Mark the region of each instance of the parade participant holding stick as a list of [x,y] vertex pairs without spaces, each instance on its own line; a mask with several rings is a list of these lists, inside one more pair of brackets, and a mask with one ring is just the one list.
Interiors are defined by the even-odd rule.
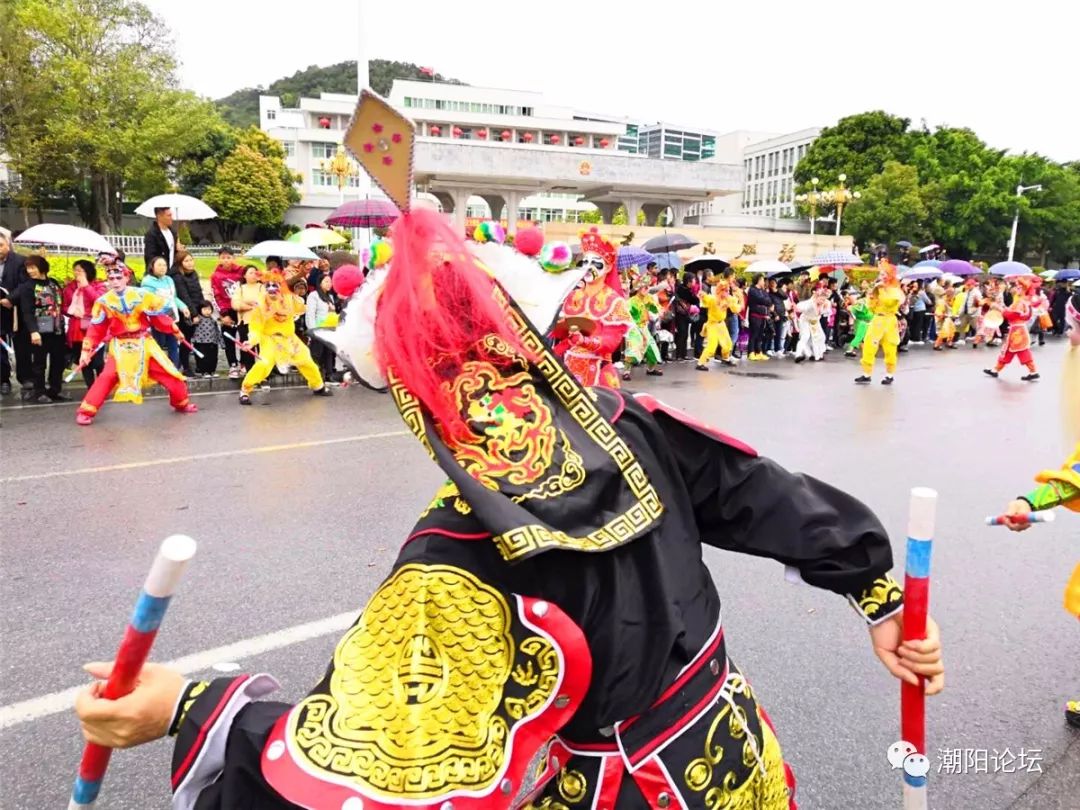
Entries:
[[402,418],[449,478],[422,514],[388,576],[342,639],[321,682],[299,703],[252,702],[248,677],[219,679],[186,692],[168,671],[145,681],[109,715],[83,722],[86,736],[97,742],[108,724],[127,732],[123,744],[138,744],[178,727],[173,782],[176,806],[213,810],[225,807],[503,810],[526,807],[686,808],[790,808],[793,780],[767,715],[745,675],[728,657],[719,596],[702,558],[702,543],[779,561],[808,583],[849,598],[868,627],[871,647],[893,676],[936,692],[944,685],[939,641],[934,621],[927,619],[925,640],[904,641],[903,589],[887,574],[893,562],[888,534],[866,505],[818,480],[789,472],[745,445],[649,397],[581,386],[543,341],[564,297],[590,268],[582,266],[554,279],[538,267],[525,279],[512,247],[489,245],[481,263],[446,217],[411,202],[413,125],[365,90],[344,142],[402,212],[390,229],[396,255],[386,274],[369,278],[348,303],[346,323],[368,322],[340,355],[364,360],[352,369],[373,387],[388,387]]
[[[332,392],[325,384],[308,348],[295,334],[295,319],[306,312],[305,302],[285,287],[284,276],[280,271],[267,271],[260,275],[265,291],[250,313],[247,343],[236,343],[258,359],[242,380],[239,405],[252,405],[250,396],[255,387],[269,376],[276,364],[282,370],[294,364],[315,396],[331,396]],[[257,355],[251,348],[256,345],[261,348]]]
[[795,306],[799,316],[799,338],[794,355],[795,362],[800,363],[808,359],[819,361],[824,358],[826,350],[826,333],[822,323],[827,317],[831,306],[829,300],[830,292],[827,286],[819,283],[809,298]]
[[863,345],[861,362],[863,374],[855,379],[855,383],[870,384],[879,346],[883,350],[886,375],[882,380],[883,385],[893,384],[897,361],[897,352],[900,341],[898,315],[905,298],[899,282],[896,267],[887,261],[880,263],[880,272],[878,280],[869,293],[868,304],[874,316]]
[[99,260],[105,265],[108,291],[95,302],[78,367],[85,367],[101,343],[109,341],[109,356],[102,371],[87,392],[76,414],[76,423],[85,426],[90,425],[107,396],[115,390],[114,401],[141,404],[143,386],[151,379],[163,386],[168,392],[171,406],[179,413],[195,413],[199,408],[190,401],[183,377],[150,334],[150,328],[183,338],[163,299],[146,290],[128,286],[130,270],[113,256],[104,256]]
[[[1043,471],[1036,476],[1040,486],[1009,504],[1000,522],[1013,531],[1025,531],[1035,522],[1031,518],[1043,511],[1062,506],[1080,513],[1080,293],[1075,293],[1067,305],[1066,318],[1071,327],[1063,377],[1063,415],[1069,436],[1077,442],[1075,450],[1060,469]],[[1078,564],[1067,584],[1064,599],[1065,610],[1080,619],[1080,564]],[[1080,728],[1080,699],[1066,704],[1066,719],[1072,725]]]
[[1040,379],[1031,350],[1031,340],[1029,325],[1033,317],[1032,297],[1035,289],[1034,275],[1016,276],[1013,303],[1002,313],[1009,326],[1008,335],[993,369],[984,369],[984,373],[991,377],[997,378],[1002,370],[1015,359],[1027,367],[1029,373],[1020,378],[1024,381],[1032,382]]

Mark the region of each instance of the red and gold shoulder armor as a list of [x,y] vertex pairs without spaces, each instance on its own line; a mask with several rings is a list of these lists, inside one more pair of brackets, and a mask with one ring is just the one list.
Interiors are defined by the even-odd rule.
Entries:
[[277,722],[263,751],[261,768],[266,779],[287,801],[316,810],[387,810],[513,808],[525,805],[559,769],[560,748],[553,736],[573,715],[588,690],[592,660],[582,631],[554,604],[500,591],[466,570],[452,566],[409,563],[398,568],[377,591],[358,620],[337,645],[330,670],[316,689]]

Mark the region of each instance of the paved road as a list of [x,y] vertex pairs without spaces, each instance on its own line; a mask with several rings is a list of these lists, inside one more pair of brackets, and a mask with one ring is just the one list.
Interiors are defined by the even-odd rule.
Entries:
[[[359,609],[388,570],[397,548],[442,477],[401,423],[386,397],[352,388],[329,400],[313,399],[303,390],[274,391],[243,410],[227,394],[201,396],[198,416],[175,416],[161,399],[139,407],[109,404],[90,430],[73,425],[73,406],[11,408],[3,413],[1,485],[5,513],[0,580],[0,808],[64,807],[80,746],[75,719],[64,707],[64,691],[84,682],[80,663],[110,655],[157,542],[170,532],[188,532],[200,540],[199,554],[170,612],[155,651],[158,661],[196,655],[192,667],[228,661],[278,676],[284,697],[295,699],[320,676],[344,619],[297,627]],[[948,689],[928,708],[932,761],[944,763],[940,749],[986,750],[991,771],[993,749],[1037,754],[1040,773],[934,773],[931,804],[935,809],[1080,807],[1080,738],[1061,722],[1061,703],[1080,688],[1080,631],[1060,607],[1062,586],[1078,555],[1076,519],[1069,516],[1021,536],[981,527],[981,519],[1027,485],[1034,470],[1063,456],[1056,421],[1060,343],[1038,353],[1046,380],[1035,385],[1020,384],[1016,368],[996,382],[978,372],[990,355],[963,349],[943,355],[917,349],[904,357],[896,386],[855,387],[856,364],[838,357],[804,367],[777,361],[702,374],[683,364],[663,378],[632,383],[733,432],[786,464],[843,486],[872,505],[892,532],[902,560],[907,490],[913,485],[934,485],[942,495],[934,562],[933,611],[945,630]],[[704,555],[722,590],[730,652],[747,673],[772,714],[799,781],[802,808],[898,808],[900,781],[887,767],[884,751],[898,736],[898,687],[872,658],[864,630],[848,606],[831,594],[785,583],[776,563],[707,549]],[[100,806],[105,810],[167,807],[167,742],[115,756]],[[37,719],[20,720],[10,707],[27,702]],[[250,646],[212,651],[248,639]]]

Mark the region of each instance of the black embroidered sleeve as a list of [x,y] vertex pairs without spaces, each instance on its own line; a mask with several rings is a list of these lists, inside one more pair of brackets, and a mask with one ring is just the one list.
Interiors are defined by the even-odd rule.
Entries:
[[903,605],[903,591],[900,585],[891,575],[886,574],[875,579],[868,586],[848,595],[848,599],[859,615],[871,626],[878,624],[902,609]]

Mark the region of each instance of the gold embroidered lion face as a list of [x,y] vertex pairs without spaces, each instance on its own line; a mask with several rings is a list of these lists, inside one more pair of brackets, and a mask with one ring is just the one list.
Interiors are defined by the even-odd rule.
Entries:
[[455,442],[458,453],[469,473],[488,489],[497,489],[500,478],[517,487],[532,484],[541,478],[551,465],[556,445],[557,433],[551,411],[536,392],[528,372],[501,371],[488,361],[469,361],[449,386],[470,433]]

